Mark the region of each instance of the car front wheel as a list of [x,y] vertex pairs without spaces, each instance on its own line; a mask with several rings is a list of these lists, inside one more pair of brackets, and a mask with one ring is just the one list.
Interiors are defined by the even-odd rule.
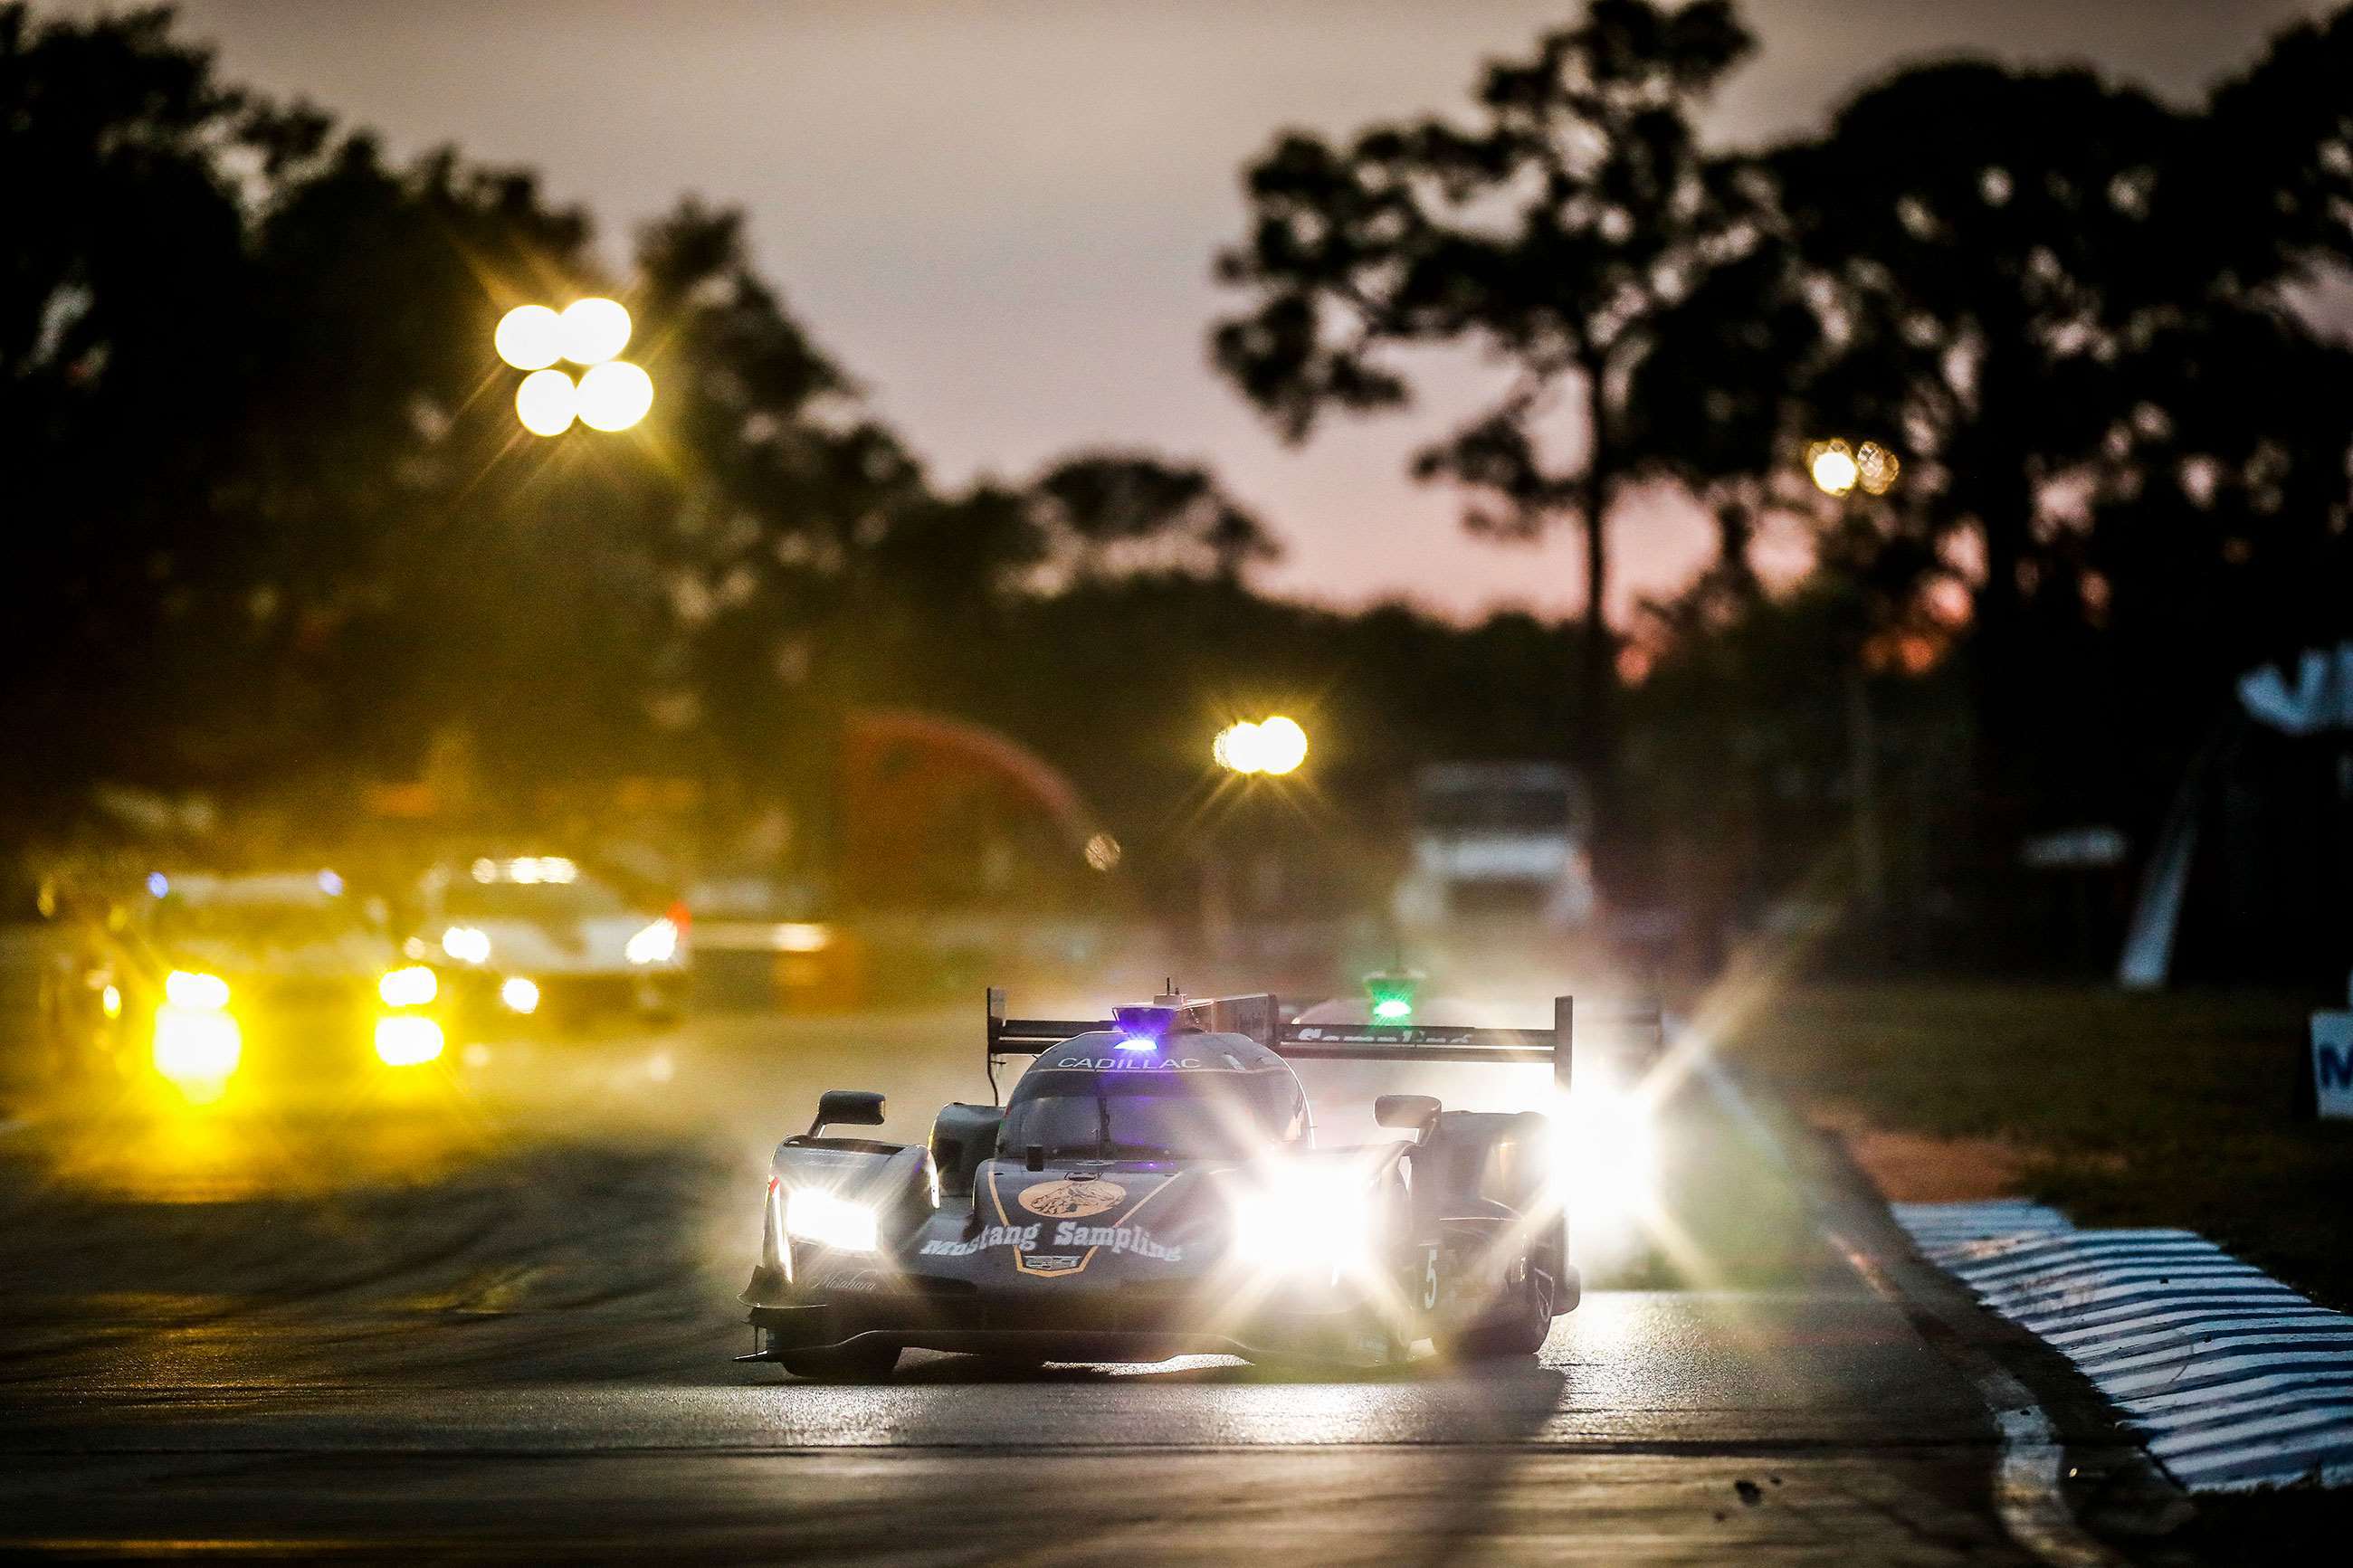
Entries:
[[1549,1274],[1524,1261],[1518,1283],[1476,1325],[1449,1338],[1441,1347],[1452,1359],[1489,1361],[1536,1355],[1548,1337],[1553,1319],[1554,1283]]

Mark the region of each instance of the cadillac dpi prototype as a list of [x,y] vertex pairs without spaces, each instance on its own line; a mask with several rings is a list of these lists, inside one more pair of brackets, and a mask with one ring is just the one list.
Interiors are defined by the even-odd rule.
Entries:
[[1557,998],[1549,1028],[1521,1030],[1372,1024],[1282,1026],[1271,995],[1198,1001],[1166,994],[1102,1022],[1008,1019],[1001,990],[988,992],[988,1077],[1011,1057],[1035,1057],[1002,1104],[947,1104],[923,1145],[823,1135],[828,1126],[881,1124],[882,1096],[839,1089],[822,1095],[809,1132],[777,1146],[766,1191],[761,1258],[745,1292],[757,1360],[806,1378],[859,1380],[886,1376],[903,1348],[974,1352],[1016,1361],[1155,1361],[1190,1352],[1366,1366],[1404,1359],[1421,1338],[1459,1358],[1532,1357],[1581,1290],[1568,1255],[1567,1197],[1554,1179],[1553,1125],[1543,1113],[1449,1110],[1429,1095],[1379,1096],[1374,1120],[1408,1136],[1362,1147],[1316,1148],[1312,1110],[1291,1062],[1303,1059],[1548,1064],[1557,1090],[1569,1086],[1571,1000]]

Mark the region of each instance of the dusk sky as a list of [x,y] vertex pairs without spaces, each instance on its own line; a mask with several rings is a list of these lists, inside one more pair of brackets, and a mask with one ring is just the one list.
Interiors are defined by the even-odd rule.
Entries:
[[[1405,415],[1330,424],[1305,448],[1285,448],[1206,365],[1205,329],[1238,303],[1210,283],[1210,258],[1241,230],[1238,170],[1281,127],[1345,134],[1368,120],[1459,108],[1482,58],[1524,48],[1539,28],[1578,14],[1575,1],[1194,0],[1170,5],[873,0],[744,4],[419,0],[365,5],[297,0],[198,0],[182,6],[187,32],[217,44],[227,76],[377,127],[398,154],[451,141],[477,160],[536,165],[554,196],[591,205],[617,262],[628,229],[688,192],[748,209],[760,268],[943,482],[1030,473],[1050,456],[1087,445],[1143,446],[1211,463],[1282,537],[1289,553],[1262,581],[1276,591],[1344,604],[1403,594],[1455,613],[1506,602],[1561,613],[1579,605],[1570,536],[1535,550],[1477,543],[1461,533],[1451,498],[1409,482],[1403,460],[1461,405],[1437,398]],[[1706,117],[1717,139],[1749,142],[1813,127],[1849,91],[1900,61],[1969,50],[2019,62],[2081,61],[2179,98],[2243,68],[2268,35],[2319,0],[1749,0],[1742,8],[1763,45]],[[1616,525],[1624,595],[1672,590],[1706,552],[1706,530],[1687,510],[1661,500],[1623,508]],[[1450,364],[1443,378],[1461,395],[1474,370]]]

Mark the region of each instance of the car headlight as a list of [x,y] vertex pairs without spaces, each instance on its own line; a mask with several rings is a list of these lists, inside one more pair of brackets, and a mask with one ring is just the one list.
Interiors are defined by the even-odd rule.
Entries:
[[1233,1211],[1233,1255],[1238,1260],[1262,1268],[1332,1278],[1366,1269],[1371,1265],[1376,1225],[1375,1203],[1362,1172],[1350,1167],[1296,1164],[1273,1167],[1258,1184],[1236,1194]]
[[533,979],[523,976],[509,976],[501,983],[500,993],[501,1003],[511,1012],[520,1016],[528,1016],[535,1013],[541,1003],[541,988]]
[[442,951],[451,959],[462,963],[479,964],[487,962],[492,950],[489,934],[480,929],[467,926],[451,926],[443,931],[440,941]]
[[876,1213],[871,1206],[843,1198],[822,1188],[795,1188],[788,1194],[785,1209],[785,1229],[791,1237],[842,1251],[871,1252],[876,1248],[878,1230]]
[[656,920],[633,935],[625,945],[625,955],[628,963],[643,965],[668,962],[675,956],[679,948],[680,933],[677,924],[666,916]]
[[418,1066],[440,1058],[445,1048],[445,1037],[439,1025],[430,1017],[410,1015],[378,1018],[375,1030],[375,1050],[381,1062],[389,1067]]
[[1581,1069],[1574,1088],[1554,1112],[1553,1178],[1562,1204],[1589,1224],[1619,1225],[1650,1208],[1656,1200],[1658,1157],[1654,1113],[1649,1095]]
[[393,1007],[422,1006],[434,1001],[438,994],[438,977],[432,969],[424,965],[413,965],[388,972],[380,980],[378,988],[380,998],[385,1005]]
[[183,1005],[168,1002],[155,1011],[153,1063],[160,1075],[185,1088],[220,1084],[236,1072],[241,1055],[241,1032],[236,1021],[217,1006]]
[[223,978],[206,973],[174,970],[165,976],[164,992],[167,1004],[173,1006],[200,1012],[217,1012],[226,1008],[230,995],[230,987]]

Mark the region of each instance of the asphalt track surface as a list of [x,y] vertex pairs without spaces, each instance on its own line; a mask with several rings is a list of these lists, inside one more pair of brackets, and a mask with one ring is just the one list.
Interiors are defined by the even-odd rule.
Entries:
[[[127,1097],[20,1105],[0,1149],[0,1552],[838,1560],[913,1563],[1159,1562],[2032,1563],[1995,1500],[2001,1439],[1977,1384],[1837,1246],[1810,1241],[1736,1285],[1591,1291],[1530,1367],[1469,1373],[1427,1360],[1384,1374],[1306,1381],[1220,1358],[997,1375],[967,1359],[911,1352],[884,1386],[811,1386],[729,1358],[749,1347],[735,1295],[748,1269],[767,1147],[803,1122],[819,1087],[880,1087],[893,1093],[893,1131],[918,1131],[939,1099],[983,1093],[969,1017],[844,1020],[706,1019],[667,1036],[509,1047],[396,1100],[374,1093],[189,1114]],[[1850,1194],[1813,1193],[1847,1247],[1900,1245]]]

